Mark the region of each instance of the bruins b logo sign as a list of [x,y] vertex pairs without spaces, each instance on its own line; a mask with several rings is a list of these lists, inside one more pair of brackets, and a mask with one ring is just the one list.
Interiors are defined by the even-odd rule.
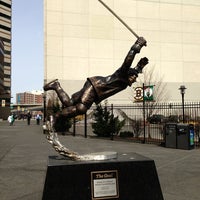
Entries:
[[[145,100],[143,101],[153,101],[153,91],[154,87],[152,86],[144,86],[144,88],[142,87],[136,87],[134,90],[134,101],[139,102]],[[144,90],[144,100],[143,98],[143,88]]]
[[134,91],[134,100],[138,102],[143,101],[143,88],[141,87],[136,87]]

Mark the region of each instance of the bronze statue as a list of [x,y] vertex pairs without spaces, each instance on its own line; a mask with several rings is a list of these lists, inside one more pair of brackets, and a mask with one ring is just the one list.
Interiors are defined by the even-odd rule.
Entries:
[[146,41],[143,37],[139,37],[129,51],[121,67],[118,69],[111,75],[104,77],[100,76],[96,76],[88,78],[81,90],[73,94],[70,98],[66,92],[62,88],[59,83],[57,79],[54,80],[44,86],[44,90],[46,91],[50,90],[54,90],[57,94],[64,107],[60,114],[64,115],[68,117],[73,117],[81,114],[85,114],[94,102],[97,104],[103,100],[123,90],[128,86],[132,86],[132,83],[136,82],[136,77],[137,79],[139,73],[141,73],[144,66],[149,63],[146,57],[140,59],[140,60],[136,66],[137,67],[131,68],[131,66],[134,58],[136,54],[140,52],[141,48],[146,45]]

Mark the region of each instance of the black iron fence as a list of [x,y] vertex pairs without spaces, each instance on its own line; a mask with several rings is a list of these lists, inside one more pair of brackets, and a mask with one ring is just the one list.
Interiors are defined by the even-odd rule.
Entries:
[[[199,147],[200,141],[200,102],[185,102],[184,107],[184,117],[183,116],[183,107],[181,103],[164,103],[146,102],[145,105],[143,103],[139,103],[127,105],[106,105],[112,109],[113,108],[113,115],[118,116],[121,120],[125,119],[125,124],[121,131],[115,138],[123,138],[130,134],[122,134],[125,133],[130,133],[131,136],[125,138],[128,139],[137,142],[148,143],[163,144],[165,139],[164,128],[167,123],[182,123],[184,119],[184,123],[194,125],[194,139],[195,147]],[[92,134],[92,130],[91,126],[93,119],[92,114],[95,108],[96,107],[92,107],[87,113],[87,120],[81,120],[83,121],[76,124],[79,133],[82,131],[87,138],[87,134]]]

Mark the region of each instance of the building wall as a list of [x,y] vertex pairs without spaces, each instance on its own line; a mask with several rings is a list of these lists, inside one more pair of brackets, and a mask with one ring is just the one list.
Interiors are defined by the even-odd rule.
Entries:
[[16,96],[16,104],[42,104],[43,102],[43,98],[42,94],[36,94],[29,92],[26,92],[22,93],[17,93]]
[[[79,90],[87,77],[98,75],[106,76],[114,72],[121,64],[128,51],[136,39],[112,14],[101,5],[98,0],[78,0],[74,1],[56,0],[44,0],[44,11],[45,25],[44,30],[45,62],[44,77],[45,83],[53,79],[58,78],[66,91],[70,94]],[[140,58],[145,56],[149,58],[149,63],[145,70],[147,71],[154,68],[155,74],[155,79],[160,80],[167,85],[166,89],[168,98],[165,100],[172,101],[178,101],[182,99],[178,89],[183,83],[186,87],[185,100],[200,100],[200,86],[199,82],[200,70],[200,58],[199,54],[200,50],[200,1],[196,0],[145,0],[141,1],[135,0],[104,0],[108,6],[114,10],[139,36],[145,37],[147,41],[147,47],[144,47],[136,58],[133,65],[135,65]],[[129,88],[122,92],[108,99],[110,103],[130,103],[132,100],[131,94],[132,90]]]
[[4,86],[3,82],[4,78],[4,44],[2,39],[0,37],[0,93],[1,95],[4,91]]
[[11,17],[12,1],[10,0],[1,0],[0,3],[0,38],[2,39],[4,47],[4,55],[3,72],[3,76],[0,76],[0,83],[1,83],[3,87],[3,91],[1,91],[0,96],[0,100],[6,101],[5,108],[3,105],[3,108],[1,103],[0,108],[0,119],[7,119],[10,113],[10,109],[11,89]]

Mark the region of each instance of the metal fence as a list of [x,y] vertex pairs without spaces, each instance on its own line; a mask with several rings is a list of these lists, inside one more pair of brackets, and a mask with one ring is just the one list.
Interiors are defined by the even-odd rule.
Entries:
[[[190,124],[194,125],[195,134],[194,139],[195,147],[199,147],[200,141],[200,132],[199,134],[200,126],[200,102],[185,102],[184,106],[180,103],[164,103],[146,102],[145,105],[142,103],[138,103],[127,105],[106,105],[112,109],[113,107],[113,111],[114,116],[118,116],[120,120],[125,119],[125,124],[121,131],[121,133],[125,132],[132,133],[132,137],[127,137],[125,138],[136,142],[148,143],[163,144],[165,139],[164,128],[166,123],[183,123]],[[96,107],[92,107],[87,113],[87,120],[81,120],[83,121],[76,124],[76,132],[83,132],[86,136],[92,134],[92,130],[91,126],[93,119],[92,114],[95,108]],[[114,137],[117,138],[124,138],[126,137],[120,137],[120,134]],[[184,117],[182,116],[184,112]]]

